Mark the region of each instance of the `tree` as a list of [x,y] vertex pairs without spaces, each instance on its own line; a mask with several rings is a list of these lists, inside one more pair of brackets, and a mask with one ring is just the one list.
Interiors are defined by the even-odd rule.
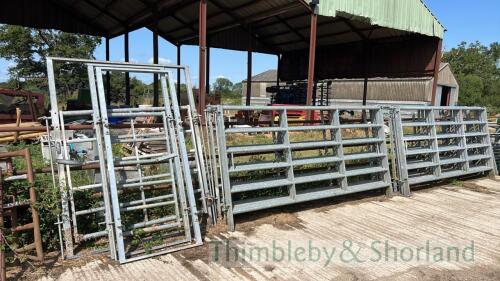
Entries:
[[463,42],[456,47],[444,53],[442,60],[449,63],[454,72],[460,87],[459,104],[464,105],[478,105],[487,106],[490,113],[500,112],[500,69],[497,68],[496,63],[500,56],[500,45],[498,42],[492,43],[489,47],[485,46],[478,42],[468,44]]
[[218,78],[217,78],[213,85],[213,88],[214,92],[218,92],[222,94],[226,94],[231,93],[233,87],[233,83],[228,79],[226,78],[220,77]]
[[[0,25],[0,56],[12,62],[13,66],[8,69],[11,79],[17,80],[17,87],[20,88],[32,87],[40,89],[38,90],[46,89],[46,67],[45,60],[47,56],[55,56],[77,58],[94,59],[93,53],[101,41],[99,37],[84,35],[66,33],[54,30],[48,30],[36,29],[18,26],[6,25]],[[59,88],[63,87],[66,93],[72,92],[86,84],[87,76],[85,67],[80,64],[56,64],[54,68]]]

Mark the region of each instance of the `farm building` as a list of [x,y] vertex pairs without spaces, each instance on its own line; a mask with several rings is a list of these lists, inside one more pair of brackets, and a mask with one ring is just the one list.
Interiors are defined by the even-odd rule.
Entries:
[[[367,90],[367,104],[406,104],[419,105],[423,104],[430,105],[432,102],[432,89],[434,77],[426,76],[427,77],[401,78],[384,78],[378,77],[368,79]],[[357,104],[362,103],[364,88],[364,79],[360,78],[354,79],[342,79],[324,80],[322,84],[328,85],[329,100],[329,104]],[[438,76],[436,95],[434,105],[440,106],[449,105],[456,105],[458,100],[459,86],[448,63],[441,63]],[[276,70],[268,70],[252,77],[251,98],[251,105],[265,105],[270,103],[272,94],[267,92],[267,88],[277,84]],[[242,103],[245,103],[246,84],[244,79],[242,91]],[[316,92],[316,96],[321,96],[320,90],[319,86]],[[285,85],[282,81],[279,85]]]

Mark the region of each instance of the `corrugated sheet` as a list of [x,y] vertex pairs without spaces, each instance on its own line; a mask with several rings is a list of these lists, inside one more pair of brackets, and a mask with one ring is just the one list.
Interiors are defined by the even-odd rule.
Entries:
[[321,0],[319,6],[319,11],[320,15],[335,17],[339,16],[348,17],[359,20],[366,20],[375,25],[422,34],[435,37],[443,38],[445,29],[425,5],[421,0]]
[[[417,101],[426,102],[430,101],[430,97],[429,93],[432,92],[432,78],[416,78],[414,79],[370,79],[368,83],[368,90],[367,99],[370,100],[393,101]],[[331,88],[331,97],[335,99],[362,100],[363,96],[364,83],[364,79],[356,79],[354,80],[333,80]]]

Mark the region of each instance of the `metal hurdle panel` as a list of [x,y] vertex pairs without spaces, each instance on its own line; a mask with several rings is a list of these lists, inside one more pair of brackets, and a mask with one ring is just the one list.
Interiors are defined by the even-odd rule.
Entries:
[[[391,181],[388,162],[388,156],[383,127],[384,123],[382,110],[378,107],[353,107],[349,108],[329,107],[287,106],[219,106],[209,108],[209,122],[215,121],[216,132],[212,135],[219,137],[216,143],[211,137],[212,146],[218,146],[218,159],[212,158],[212,175],[217,172],[216,162],[220,161],[222,188],[224,201],[222,209],[226,215],[230,230],[234,230],[234,215],[275,207],[370,190],[381,189],[391,190]],[[273,112],[269,126],[245,126],[229,128],[225,125],[223,110],[236,110],[249,112],[258,111]],[[312,123],[290,122],[287,116],[298,110],[306,110],[321,116],[321,120]],[[340,116],[344,110],[356,111],[360,117],[366,111],[368,123],[349,122]],[[212,148],[212,155],[217,153]],[[305,136],[309,139],[300,139]],[[247,138],[251,139],[244,143]]]
[[[95,66],[89,65],[89,74],[91,86],[91,95],[97,95],[99,102],[108,174],[108,181],[110,192],[116,243],[117,258],[120,263],[132,261],[166,253],[202,244],[197,212],[182,123],[179,108],[171,79],[167,82],[170,72],[163,70],[142,68],[138,69],[112,66]],[[159,73],[164,106],[145,111],[141,108],[135,108],[107,109],[102,75],[104,71],[121,71],[151,73]],[[110,130],[109,121],[110,117],[130,118],[131,128],[133,132],[134,118],[140,116],[158,116],[163,122],[162,136],[140,136],[146,140],[153,138],[159,138],[166,141],[166,153],[143,155],[139,156],[135,145],[135,155],[127,157],[119,157],[113,151],[113,143],[122,142],[131,142],[135,144],[137,140],[135,135],[130,139],[122,138],[119,133]],[[115,162],[137,165],[139,178],[133,182],[121,182],[112,171],[115,171]],[[164,161],[169,163],[155,173],[150,171],[151,175],[144,176],[143,166],[150,164],[157,164]],[[166,190],[145,192],[144,188],[153,186],[158,188],[168,183],[170,188]],[[139,191],[140,198],[125,196],[125,189]],[[146,233],[154,233],[161,236],[155,241],[153,236],[142,237]],[[137,247],[137,238],[141,241],[145,240],[143,247]],[[156,211],[157,216],[152,218],[148,217],[148,213]],[[136,214],[126,216],[127,211]],[[91,80],[95,74],[96,84]],[[121,195],[119,190],[124,190]],[[150,247],[145,247],[148,242]]]
[[[192,91],[187,92],[189,96],[188,117],[188,130],[184,130],[180,110],[169,70],[181,68],[186,76],[189,85],[189,75],[187,67],[114,63],[75,59],[49,58],[47,62],[51,103],[52,104],[51,117],[54,130],[50,133],[56,146],[58,178],[61,195],[63,225],[66,257],[74,257],[74,243],[107,236],[112,258],[116,259],[123,263],[198,245],[202,243],[191,173],[199,173],[201,180],[205,170],[203,155],[197,155],[202,150],[195,146],[193,151],[196,159],[196,168],[190,169],[186,146],[185,135],[191,138],[192,143],[200,144],[199,128],[193,128],[199,123],[192,96]],[[107,109],[102,76],[103,71],[155,73],[160,75],[164,103],[163,107]],[[53,61],[87,64],[92,102],[92,110],[62,111],[58,109],[53,65]],[[91,120],[96,135],[92,138],[77,140],[68,140],[65,128],[65,116],[79,116]],[[76,159],[68,154],[68,146],[75,142],[93,142],[98,148],[98,153],[94,159]],[[75,186],[70,179],[73,167],[100,170],[100,180],[83,186]],[[159,131],[136,135],[134,119],[139,116],[156,116],[160,121]],[[79,209],[74,195],[90,189],[103,196],[96,206]],[[136,143],[155,140],[165,141],[165,153],[138,154]],[[100,229],[91,233],[80,233],[78,227],[79,217],[89,215],[104,219],[99,222]],[[123,157],[113,152],[113,143],[132,143],[132,155]],[[129,128],[118,130],[109,123],[108,117],[128,118]],[[205,208],[206,181],[199,180],[200,200]],[[138,177],[123,176],[123,171],[116,169],[122,167],[134,168]],[[164,243],[154,243],[145,234],[160,237]],[[149,245],[140,249],[130,237],[141,240],[142,245]],[[157,171],[147,170],[149,165],[160,165]],[[162,189],[152,191],[146,189]]]
[[478,107],[398,107],[393,109],[391,124],[391,131],[396,142],[398,184],[402,194],[409,195],[411,185],[470,174],[485,172],[496,173],[496,170],[490,138],[488,133],[486,109]]

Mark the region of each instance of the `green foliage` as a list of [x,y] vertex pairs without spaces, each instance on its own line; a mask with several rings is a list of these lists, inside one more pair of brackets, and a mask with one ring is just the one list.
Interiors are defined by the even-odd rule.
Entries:
[[[35,206],[39,212],[42,241],[45,248],[50,249],[56,249],[58,246],[58,232],[56,223],[57,221],[57,216],[60,212],[59,197],[59,192],[53,187],[51,174],[35,173],[35,188],[37,195],[37,203]],[[46,167],[42,157],[41,148],[37,145],[29,145],[24,143],[20,143],[15,145],[10,145],[6,148],[10,151],[19,150],[27,147],[30,152],[34,169]],[[6,194],[12,193],[16,189],[20,191],[27,197],[28,183],[24,180],[20,181],[6,182]],[[31,243],[33,240],[31,232],[24,232],[18,236],[17,242],[21,245]],[[16,157],[13,161],[13,166],[17,169],[21,170],[26,168],[26,163],[23,158]],[[19,213],[19,220],[31,219],[31,214],[30,213]],[[17,199],[23,199],[23,198],[23,197]]]
[[[54,30],[47,30],[8,25],[0,25],[0,56],[14,63],[8,70],[12,81],[9,86],[38,91],[45,91],[47,87],[45,78],[46,74],[46,69],[45,58],[48,56],[57,56],[64,57],[93,59],[93,53],[101,41],[99,37],[67,33]],[[86,70],[84,66],[73,64],[56,64],[54,70],[58,79],[58,88],[64,89],[66,95],[78,89],[84,85],[87,78]],[[18,83],[11,83],[14,81]]]
[[227,94],[232,92],[233,88],[233,84],[229,79],[222,77],[218,77],[220,78],[217,78],[212,87],[214,92],[221,93],[221,95]]
[[462,41],[458,46],[443,54],[442,60],[449,63],[456,76],[460,87],[459,104],[464,105],[479,105],[488,107],[489,113],[496,113],[500,112],[500,70],[496,65],[497,60],[500,59],[500,45],[498,42],[492,43],[489,47],[485,46],[478,42],[468,44]]

